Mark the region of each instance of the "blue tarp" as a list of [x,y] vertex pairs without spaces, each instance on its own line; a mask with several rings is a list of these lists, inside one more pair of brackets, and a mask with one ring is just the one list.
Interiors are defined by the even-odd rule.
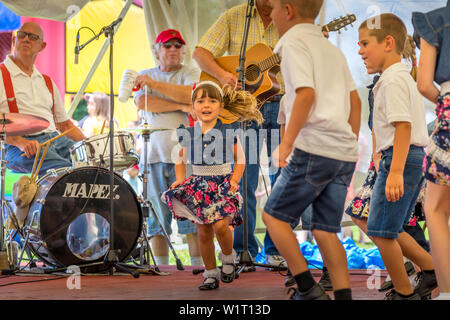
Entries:
[[7,8],[1,3],[0,4],[0,32],[8,31],[12,31],[18,29],[20,26],[20,16],[17,15],[13,12]]
[[[358,247],[350,237],[341,242],[347,254],[348,269],[385,269],[380,253],[377,247],[366,249]],[[299,244],[300,249],[305,258],[309,263],[309,268],[323,268],[323,261],[318,246],[306,241]],[[264,248],[262,249],[255,259],[255,263],[266,263]]]

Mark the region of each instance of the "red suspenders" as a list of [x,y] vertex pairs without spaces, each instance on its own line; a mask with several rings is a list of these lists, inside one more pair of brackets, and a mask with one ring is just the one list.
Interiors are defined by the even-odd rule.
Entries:
[[[17,101],[16,100],[10,74],[4,63],[0,63],[0,68],[2,75],[4,86],[10,113],[18,113]],[[55,123],[56,123],[55,106],[53,86],[51,79],[49,76],[42,74],[44,78],[47,87],[52,97],[53,104],[52,105],[52,111]]]

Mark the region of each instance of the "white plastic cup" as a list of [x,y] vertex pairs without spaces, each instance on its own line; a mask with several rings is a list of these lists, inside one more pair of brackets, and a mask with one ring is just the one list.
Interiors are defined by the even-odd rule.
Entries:
[[130,69],[125,69],[123,74],[119,88],[119,92],[118,97],[119,101],[125,103],[129,98],[132,94],[136,79],[139,74],[135,71]]

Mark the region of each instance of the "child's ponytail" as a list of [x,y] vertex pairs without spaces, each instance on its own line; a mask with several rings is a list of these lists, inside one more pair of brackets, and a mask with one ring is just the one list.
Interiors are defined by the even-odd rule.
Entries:
[[246,91],[237,91],[233,89],[230,85],[225,85],[223,88],[223,96],[224,108],[232,114],[238,118],[238,121],[250,121],[255,120],[258,124],[262,124],[264,120],[262,115],[258,108],[256,99],[250,92]]
[[411,61],[412,64],[411,75],[416,82],[417,80],[417,73],[418,69],[417,64],[416,50],[415,52],[416,46],[415,41],[411,35],[408,35],[405,42],[405,45],[402,56],[406,59]]

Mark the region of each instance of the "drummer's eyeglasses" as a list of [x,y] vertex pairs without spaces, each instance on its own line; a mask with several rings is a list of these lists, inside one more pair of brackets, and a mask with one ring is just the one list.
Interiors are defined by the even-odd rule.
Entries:
[[17,31],[17,37],[20,39],[24,39],[27,35],[29,39],[33,41],[38,41],[36,40],[40,39],[40,36],[32,33],[30,33],[23,31]]
[[171,43],[167,42],[169,43],[163,43],[162,46],[163,47],[166,49],[170,49],[173,45],[176,49],[179,49],[184,45],[178,42],[169,42]]

